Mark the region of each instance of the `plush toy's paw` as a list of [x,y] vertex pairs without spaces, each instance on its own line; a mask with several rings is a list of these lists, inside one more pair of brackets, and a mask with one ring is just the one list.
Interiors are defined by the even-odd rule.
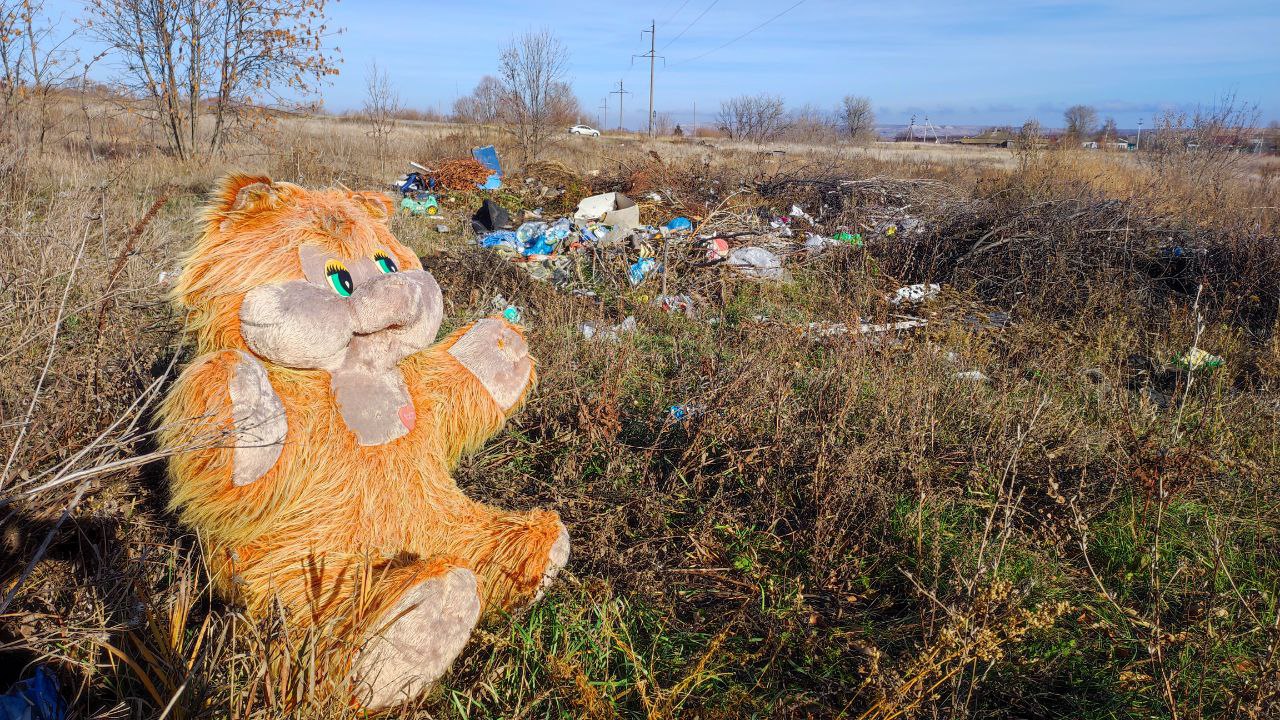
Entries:
[[570,553],[570,540],[566,529],[561,524],[560,533],[550,550],[548,564],[542,578],[533,602],[539,601],[544,595],[546,590],[552,583],[560,570],[567,565]]
[[449,352],[473,374],[478,378],[503,412],[510,410],[520,398],[532,375],[532,361],[529,356],[527,344],[519,332],[502,320],[485,319],[478,322],[449,348]]
[[229,384],[235,439],[232,479],[234,485],[243,486],[259,479],[269,471],[280,457],[287,431],[286,417],[281,401],[271,385],[265,367],[248,353],[240,352],[239,359],[232,372]]
[[375,625],[376,636],[371,638],[356,658],[353,670],[357,698],[365,708],[373,710],[385,708],[414,699],[432,686],[446,671],[465,645],[479,618],[481,608],[476,576],[465,568],[457,568],[413,587]]

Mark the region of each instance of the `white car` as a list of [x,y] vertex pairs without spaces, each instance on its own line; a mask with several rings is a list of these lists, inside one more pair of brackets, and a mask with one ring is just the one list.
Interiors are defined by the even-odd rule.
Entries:
[[600,137],[600,131],[589,126],[579,124],[569,128],[569,132],[570,134],[594,137]]

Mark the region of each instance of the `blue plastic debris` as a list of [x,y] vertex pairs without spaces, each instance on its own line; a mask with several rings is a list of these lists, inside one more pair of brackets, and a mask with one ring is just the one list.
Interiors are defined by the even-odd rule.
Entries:
[[505,246],[517,251],[521,251],[521,245],[515,232],[505,230],[501,230],[487,234],[480,239],[479,244],[483,247],[489,248]]
[[702,413],[705,408],[697,404],[683,404],[671,406],[668,411],[668,418],[673,422],[682,422]]
[[631,265],[628,273],[630,282],[634,286],[638,285],[656,268],[657,264],[653,258],[642,258],[632,265]]
[[548,255],[555,251],[555,244],[548,239],[545,235],[538,235],[532,242],[525,246],[522,252],[526,255]]
[[518,308],[513,305],[508,305],[503,311],[502,316],[509,322],[517,325],[521,319],[521,314]]
[[673,232],[680,232],[692,230],[692,222],[686,217],[680,216],[668,221],[663,227],[667,230]]
[[68,710],[65,700],[61,697],[57,679],[44,665],[37,667],[32,677],[14,684],[0,699],[0,720],[65,720]]
[[472,148],[473,157],[492,171],[485,183],[477,185],[480,189],[495,190],[500,188],[503,174],[499,158],[496,149],[493,145]]

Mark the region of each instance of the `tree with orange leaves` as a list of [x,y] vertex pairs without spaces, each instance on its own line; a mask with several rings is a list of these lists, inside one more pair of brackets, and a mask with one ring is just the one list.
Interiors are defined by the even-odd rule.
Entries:
[[325,46],[334,33],[326,24],[326,0],[87,0],[85,26],[93,36],[111,48],[123,62],[122,84],[147,102],[175,154],[184,159],[220,149],[230,128],[263,104],[279,103],[286,94],[305,95],[314,92],[325,78],[336,73],[336,51]]

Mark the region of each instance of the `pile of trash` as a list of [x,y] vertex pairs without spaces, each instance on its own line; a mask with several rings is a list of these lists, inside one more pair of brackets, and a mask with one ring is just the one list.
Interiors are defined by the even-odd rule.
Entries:
[[[723,264],[745,278],[768,281],[787,281],[784,259],[794,253],[817,254],[833,247],[862,248],[862,236],[843,229],[829,236],[808,230],[803,241],[796,240],[797,219],[804,219],[811,228],[815,221],[796,205],[789,215],[768,218],[756,231],[724,233],[700,232],[710,226],[678,214],[659,225],[642,224],[638,202],[620,192],[608,192],[584,198],[570,216],[547,220],[539,213],[517,225],[512,223],[509,212],[487,199],[471,221],[479,246],[492,249],[522,266],[535,278],[560,284],[569,282],[573,257],[589,255],[597,266],[605,259],[625,269],[626,284],[636,288],[677,262],[685,269],[696,270]],[[683,312],[691,312],[687,295],[667,295],[665,285],[661,302]]]

